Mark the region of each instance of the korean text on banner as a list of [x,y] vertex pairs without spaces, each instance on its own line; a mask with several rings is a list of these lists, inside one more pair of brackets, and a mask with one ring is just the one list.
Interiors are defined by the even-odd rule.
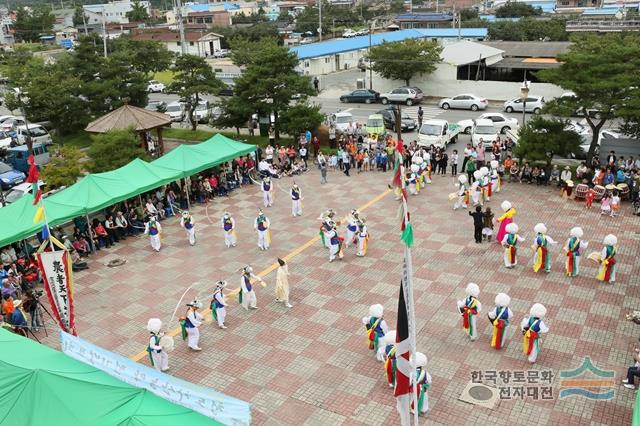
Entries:
[[62,351],[68,356],[95,367],[116,378],[131,385],[148,390],[158,396],[179,405],[186,407],[224,424],[234,426],[251,425],[250,405],[246,402],[182,380],[157,371],[144,365],[136,363],[122,356],[96,346],[89,342],[64,332],[60,330],[61,345]]
[[38,264],[42,273],[44,281],[46,293],[54,315],[61,329],[76,336],[72,289],[72,282],[73,278],[71,260],[68,251],[64,250],[58,251],[37,253]]

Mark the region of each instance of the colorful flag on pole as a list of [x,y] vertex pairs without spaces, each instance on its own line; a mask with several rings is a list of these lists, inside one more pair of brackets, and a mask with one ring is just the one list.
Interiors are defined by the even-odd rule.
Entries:
[[410,380],[412,369],[410,365],[410,354],[409,325],[407,307],[405,299],[405,289],[406,283],[404,274],[403,273],[398,302],[398,307],[396,331],[396,359],[397,367],[394,394],[396,398],[396,405],[401,421],[402,426],[408,426],[410,422],[411,384]]
[[77,335],[75,328],[74,311],[72,291],[72,283],[73,279],[71,258],[67,250],[56,251],[37,253],[38,264],[43,276],[44,285],[52,311],[52,313],[62,330],[73,335]]
[[44,219],[44,208],[41,204],[37,209],[35,214],[33,218],[33,222],[36,224],[40,222]]
[[402,140],[397,140],[394,156],[394,172],[391,186],[395,188],[401,189],[403,185],[402,184],[403,179],[402,172],[402,167],[404,151],[404,146]]

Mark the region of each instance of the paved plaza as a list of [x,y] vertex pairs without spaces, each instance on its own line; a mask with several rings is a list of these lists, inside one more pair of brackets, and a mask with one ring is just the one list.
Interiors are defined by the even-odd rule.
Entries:
[[[170,374],[251,402],[254,425],[399,425],[392,389],[387,388],[382,365],[366,347],[362,319],[371,304],[382,303],[391,329],[395,329],[403,246],[399,238],[398,203],[386,188],[392,173],[369,172],[348,177],[339,172],[329,172],[329,183],[321,186],[317,169],[295,179],[304,195],[304,216],[292,219],[288,192],[291,178],[277,181],[275,205],[265,210],[272,224],[272,249],[260,252],[252,225],[263,198],[257,185],[236,190],[229,198],[216,198],[206,206],[192,208],[198,240],[191,248],[177,218],[165,219],[162,252],[152,252],[146,236],[134,237],[89,258],[90,270],[75,275],[75,307],[79,336],[107,349],[148,364],[146,320],[157,316],[167,322],[184,289],[196,282],[189,299],[198,295],[208,307],[216,280],[227,279],[230,289],[240,286],[240,268],[250,263],[269,285],[265,288],[257,286],[258,311],[247,312],[232,300],[227,311],[227,330],[220,330],[209,320],[200,328],[202,352],[194,353],[176,336],[176,348],[170,355]],[[433,383],[429,392],[431,409],[421,424],[448,425],[630,425],[635,393],[619,385],[640,335],[638,327],[623,315],[640,307],[639,273],[640,225],[625,203],[620,218],[600,217],[599,207],[585,211],[583,204],[561,198],[556,188],[507,183],[489,204],[499,217],[501,201],[508,199],[518,211],[515,221],[528,241],[520,245],[518,268],[505,270],[498,243],[474,244],[472,219],[465,210],[452,211],[447,195],[455,190],[452,177],[435,177],[433,183],[409,201],[416,235],[413,256],[418,349],[428,356]],[[500,399],[493,409],[475,407],[458,399],[475,371],[531,370],[554,370],[553,400]],[[328,263],[328,252],[318,242],[319,214],[330,206],[343,216],[356,207],[366,216],[371,238],[366,258],[357,258],[353,247],[346,251],[344,260]],[[583,226],[590,251],[600,251],[602,239],[608,232],[618,235],[617,282],[611,286],[596,281],[596,264],[584,258],[579,278],[564,277],[562,245],[575,225]],[[598,369],[615,371],[615,397],[605,402],[580,397],[560,399],[559,372],[579,368],[587,355]],[[542,351],[537,364],[530,366],[522,352],[521,334],[516,329],[534,301],[547,305],[549,333],[543,336]],[[515,316],[505,348],[499,352],[490,347],[491,325],[484,319],[498,291],[510,294]],[[456,305],[469,281],[478,282],[483,310],[478,319],[480,338],[471,344],[463,331]],[[546,222],[550,235],[561,244],[552,248],[552,273],[534,273],[531,267],[533,228],[537,222]],[[289,262],[292,310],[274,301],[275,259],[285,256]],[[226,209],[236,218],[239,242],[237,248],[226,249],[219,221]],[[59,347],[52,323],[48,335],[38,334],[48,345]],[[111,269],[103,265],[116,258],[126,259],[126,264]],[[176,332],[176,320],[169,327]]]

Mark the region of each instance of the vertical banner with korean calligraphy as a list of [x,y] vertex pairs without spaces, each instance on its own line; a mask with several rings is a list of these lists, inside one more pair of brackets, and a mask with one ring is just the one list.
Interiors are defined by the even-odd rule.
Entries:
[[39,267],[42,273],[47,295],[53,314],[62,330],[73,335],[77,335],[75,328],[72,289],[72,266],[69,253],[65,250],[37,253]]

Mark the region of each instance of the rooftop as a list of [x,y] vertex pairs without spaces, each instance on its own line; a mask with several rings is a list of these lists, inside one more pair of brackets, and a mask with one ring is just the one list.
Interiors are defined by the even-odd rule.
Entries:
[[445,46],[441,53],[442,61],[449,64],[458,66],[470,64],[478,61],[479,57],[484,59],[502,55],[504,51],[487,45],[465,40],[462,41]]
[[453,15],[445,13],[404,13],[396,16],[394,20],[400,22],[408,21],[411,22],[420,22],[443,21],[453,21]]
[[[133,40],[146,41],[158,41],[163,42],[180,41],[180,36],[177,31],[163,30],[162,31],[155,30],[151,31],[139,31],[132,35]],[[185,37],[186,41],[191,42],[212,37],[222,38],[220,34],[212,33],[185,31]]]
[[528,41],[523,42],[517,41],[493,41],[489,42],[481,42],[481,44],[504,51],[504,57],[514,57],[529,58],[533,57],[542,58],[555,58],[559,55],[568,52],[571,43],[559,41],[550,42]]
[[[291,47],[290,51],[296,53],[301,60],[332,55],[345,52],[369,48],[369,36],[359,36],[346,39],[336,39],[299,46]],[[396,31],[385,32],[371,35],[371,46],[376,46],[386,42],[396,42],[410,39],[427,38],[458,38],[458,30],[449,28],[438,28],[436,29],[411,29]],[[460,37],[467,38],[482,39],[486,37],[488,32],[486,28],[462,28],[460,31]]]

